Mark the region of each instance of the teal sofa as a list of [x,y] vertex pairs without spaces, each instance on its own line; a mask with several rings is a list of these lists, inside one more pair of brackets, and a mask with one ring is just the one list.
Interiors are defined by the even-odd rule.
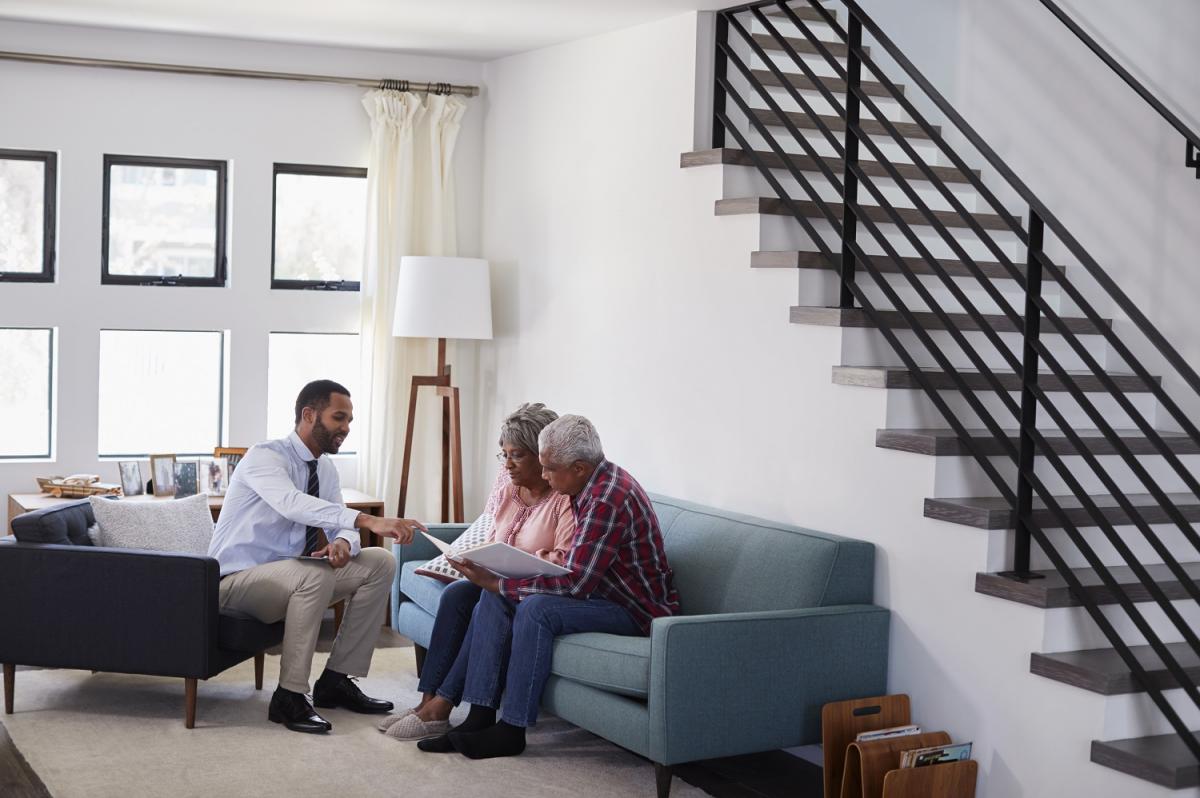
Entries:
[[[889,611],[873,605],[874,544],[726,512],[661,496],[652,496],[684,614],[655,620],[648,638],[592,633],[565,635],[555,642],[551,676],[542,700],[545,710],[653,761],[661,797],[669,790],[671,766],[684,762],[819,743],[821,706],[830,701],[886,694]],[[428,540],[394,547],[399,566],[393,590],[393,627],[418,645],[418,669],[428,645],[442,585],[413,571],[437,553]],[[446,541],[455,539],[465,525],[434,525],[430,530]]]

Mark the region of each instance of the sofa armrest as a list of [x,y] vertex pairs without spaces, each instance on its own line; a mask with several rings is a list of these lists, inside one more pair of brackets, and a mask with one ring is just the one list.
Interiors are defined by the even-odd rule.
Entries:
[[[398,565],[413,560],[426,561],[432,559],[440,554],[436,547],[418,532],[414,536],[412,543],[408,544],[393,543],[393,549]],[[468,524],[429,524],[427,527],[430,534],[444,542],[451,543],[456,539],[468,528]]]
[[219,568],[216,559],[204,556],[85,546],[19,543],[0,547],[0,582],[4,608],[0,615],[0,662],[204,678],[208,676],[209,656],[217,641]]
[[790,610],[684,616],[655,619],[652,624],[648,704],[651,758],[658,763],[670,764],[820,742],[820,710],[826,702],[886,693],[890,612],[874,605],[846,605]]

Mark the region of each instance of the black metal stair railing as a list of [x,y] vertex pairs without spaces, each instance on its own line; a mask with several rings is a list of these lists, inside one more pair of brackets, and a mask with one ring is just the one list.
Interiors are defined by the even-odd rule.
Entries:
[[[1148,595],[1193,651],[1200,653],[1200,639],[1063,457],[1080,457],[1148,545],[1160,557],[1187,596],[1200,603],[1200,586],[1141,514],[1115,474],[1084,441],[1040,382],[1046,369],[1102,434],[1105,444],[1198,553],[1200,537],[1165,490],[1045,340],[1048,334],[1059,336],[1144,436],[1148,444],[1192,494],[1200,497],[1200,484],[1157,428],[1131,401],[1041,291],[1043,279],[1052,279],[1114,353],[1122,359],[1194,449],[1200,447],[1200,431],[1127,342],[1099,314],[1090,299],[1046,253],[1046,236],[1051,234],[1164,363],[1200,405],[1200,378],[1096,261],[853,0],[841,0],[849,14],[846,28],[817,0],[802,0],[800,7],[830,30],[847,54],[844,66],[800,14],[784,0],[765,0],[717,12],[713,145],[720,148],[732,136],[839,277],[841,308],[859,307],[888,343],[1003,498],[1015,508],[1016,528],[1012,578],[1030,579],[1031,541],[1037,544],[1188,748],[1200,760],[1200,742],[1154,682],[1046,530],[1059,527],[1191,701],[1200,707],[1200,691],[1129,594],[1080,529],[1095,526],[1138,582],[1138,596]],[[890,120],[862,83],[864,68],[949,162],[1027,254],[1019,266]],[[1027,223],[1011,215],[995,194],[862,47],[865,31],[898,65],[1029,210]],[[957,226],[966,227],[1022,291],[1019,312],[943,220],[946,211],[933,211],[912,183],[933,186],[951,207]],[[1016,438],[988,411],[979,394],[916,314],[932,314],[1016,424]],[[979,309],[915,229],[931,229],[1001,313],[992,320]],[[986,432],[977,438],[919,364],[921,350],[942,370]],[[772,87],[786,94],[836,156],[822,155],[747,62],[751,57],[772,74]],[[859,160],[864,149],[919,213],[920,222],[907,222]],[[1021,381],[1019,402],[1013,399],[997,372],[966,335],[978,333]],[[910,180],[862,126],[865,111],[921,175]],[[1036,466],[1041,462],[1062,481],[1089,521],[1076,524]],[[806,53],[818,55],[846,85],[844,100],[835,95],[793,44],[802,40]],[[883,261],[903,278],[925,308],[913,310],[884,275]],[[840,139],[802,92],[816,91],[845,127]],[[798,73],[785,72],[745,25],[755,22]],[[816,221],[774,173],[782,168],[820,212]],[[894,227],[924,264],[918,272],[879,225]],[[947,310],[921,278],[933,276],[961,311]],[[772,152],[758,152],[740,127],[735,110]],[[826,200],[805,172],[816,171],[840,199]],[[1051,441],[1037,423],[1042,412],[1057,426],[1062,440]],[[996,448],[1016,469],[1015,483],[992,462]],[[1000,335],[1011,329],[1021,331],[1020,357]],[[1035,496],[1055,519],[1041,524],[1034,517]],[[885,307],[878,307],[858,276],[883,295]],[[824,222],[838,242],[833,247],[815,225]],[[920,348],[904,344],[897,331],[909,332]],[[777,22],[792,26],[801,38],[783,35]],[[863,242],[872,241],[883,254],[867,253]],[[876,221],[867,208],[882,212],[887,221]],[[802,90],[792,83],[797,76],[806,79]],[[783,142],[769,128],[784,128]],[[864,190],[875,205],[859,201]]]
[[1115,57],[1102,46],[1053,0],[1039,0],[1043,5],[1072,33],[1094,53],[1119,77],[1127,84],[1154,110],[1183,136],[1186,144],[1185,167],[1196,169],[1196,177],[1200,180],[1200,135],[1191,129],[1141,82],[1134,77]]

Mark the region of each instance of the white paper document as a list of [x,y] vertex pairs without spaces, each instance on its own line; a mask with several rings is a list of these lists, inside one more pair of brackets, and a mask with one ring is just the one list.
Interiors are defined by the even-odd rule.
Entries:
[[504,578],[526,578],[534,576],[548,576],[565,575],[571,573],[568,569],[501,542],[491,542],[460,552],[452,552],[452,546],[423,531],[421,532],[444,554],[454,559],[467,561],[481,566]]

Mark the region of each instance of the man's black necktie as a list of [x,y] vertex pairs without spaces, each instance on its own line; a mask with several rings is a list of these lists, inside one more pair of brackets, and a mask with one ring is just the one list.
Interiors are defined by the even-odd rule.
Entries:
[[[306,529],[306,540],[303,554],[308,555],[326,546],[328,541],[321,527],[309,526]],[[319,483],[317,471],[317,460],[312,460],[307,462],[309,473],[306,494],[319,498]]]

